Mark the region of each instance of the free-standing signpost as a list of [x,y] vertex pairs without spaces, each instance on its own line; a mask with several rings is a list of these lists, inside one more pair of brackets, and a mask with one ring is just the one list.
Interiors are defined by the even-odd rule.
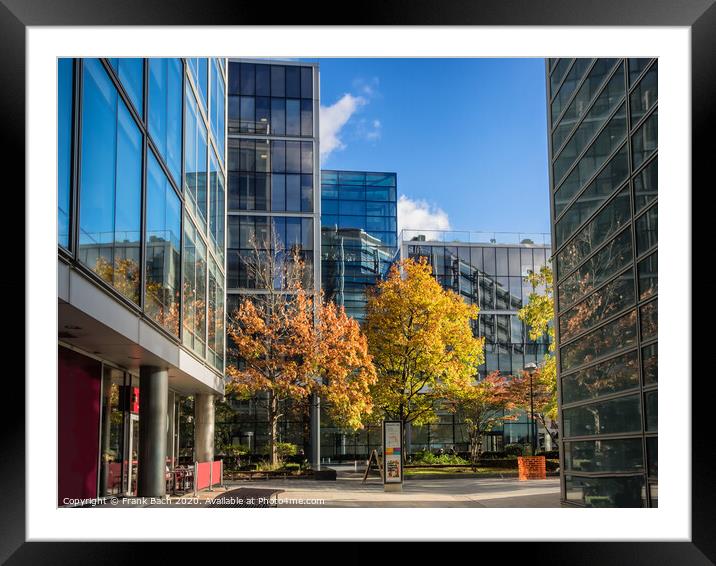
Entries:
[[402,421],[383,421],[383,482],[385,491],[402,491],[403,475],[403,425]]

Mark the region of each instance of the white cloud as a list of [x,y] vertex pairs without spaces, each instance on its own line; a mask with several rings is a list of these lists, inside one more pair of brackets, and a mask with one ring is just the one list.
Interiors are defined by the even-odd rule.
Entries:
[[340,139],[341,130],[360,107],[366,104],[366,100],[362,97],[346,93],[336,102],[330,106],[320,106],[320,155],[323,160],[333,151],[342,149],[346,146]]
[[399,233],[402,229],[415,230],[450,230],[450,225],[448,214],[438,207],[423,200],[414,200],[404,195],[400,195],[397,205],[397,220]]

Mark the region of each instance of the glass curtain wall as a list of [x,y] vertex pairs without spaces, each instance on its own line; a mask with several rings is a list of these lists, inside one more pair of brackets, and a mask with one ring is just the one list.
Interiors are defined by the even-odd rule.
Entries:
[[555,250],[556,330],[558,345],[558,378],[562,436],[562,499],[569,504],[592,507],[656,507],[658,503],[657,420],[657,239],[658,217],[657,187],[658,61],[647,59],[557,59],[549,66],[548,73],[553,240]]
[[[58,242],[60,254],[66,261],[74,262],[132,308],[145,314],[147,320],[170,337],[186,344],[201,358],[207,358],[208,317],[212,325],[208,361],[223,374],[225,223],[226,59],[58,59]],[[207,280],[211,297],[207,301]]]

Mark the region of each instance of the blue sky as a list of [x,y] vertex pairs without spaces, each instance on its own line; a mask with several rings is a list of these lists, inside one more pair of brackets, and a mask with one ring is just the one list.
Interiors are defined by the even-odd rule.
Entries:
[[321,59],[321,147],[323,168],[387,171],[398,172],[399,194],[407,196],[399,208],[399,223],[408,228],[448,227],[454,230],[472,230],[526,232],[549,232],[549,206],[544,61],[540,59]]

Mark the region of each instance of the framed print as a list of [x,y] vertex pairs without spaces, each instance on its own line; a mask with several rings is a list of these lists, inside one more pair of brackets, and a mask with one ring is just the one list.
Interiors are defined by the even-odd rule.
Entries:
[[[458,3],[368,4],[352,21],[323,23],[290,6],[267,21],[260,5],[126,4],[3,1],[0,8],[6,57],[4,105],[7,163],[24,163],[26,380],[6,379],[8,403],[25,407],[24,427],[5,426],[2,558],[10,564],[109,562],[140,556],[135,541],[163,541],[163,556],[180,557],[173,542],[326,541],[521,541],[566,563],[701,563],[716,561],[710,465],[709,378],[692,379],[691,183],[705,176],[713,104],[715,8],[710,0],[671,3]],[[658,208],[666,215],[659,243]]]

